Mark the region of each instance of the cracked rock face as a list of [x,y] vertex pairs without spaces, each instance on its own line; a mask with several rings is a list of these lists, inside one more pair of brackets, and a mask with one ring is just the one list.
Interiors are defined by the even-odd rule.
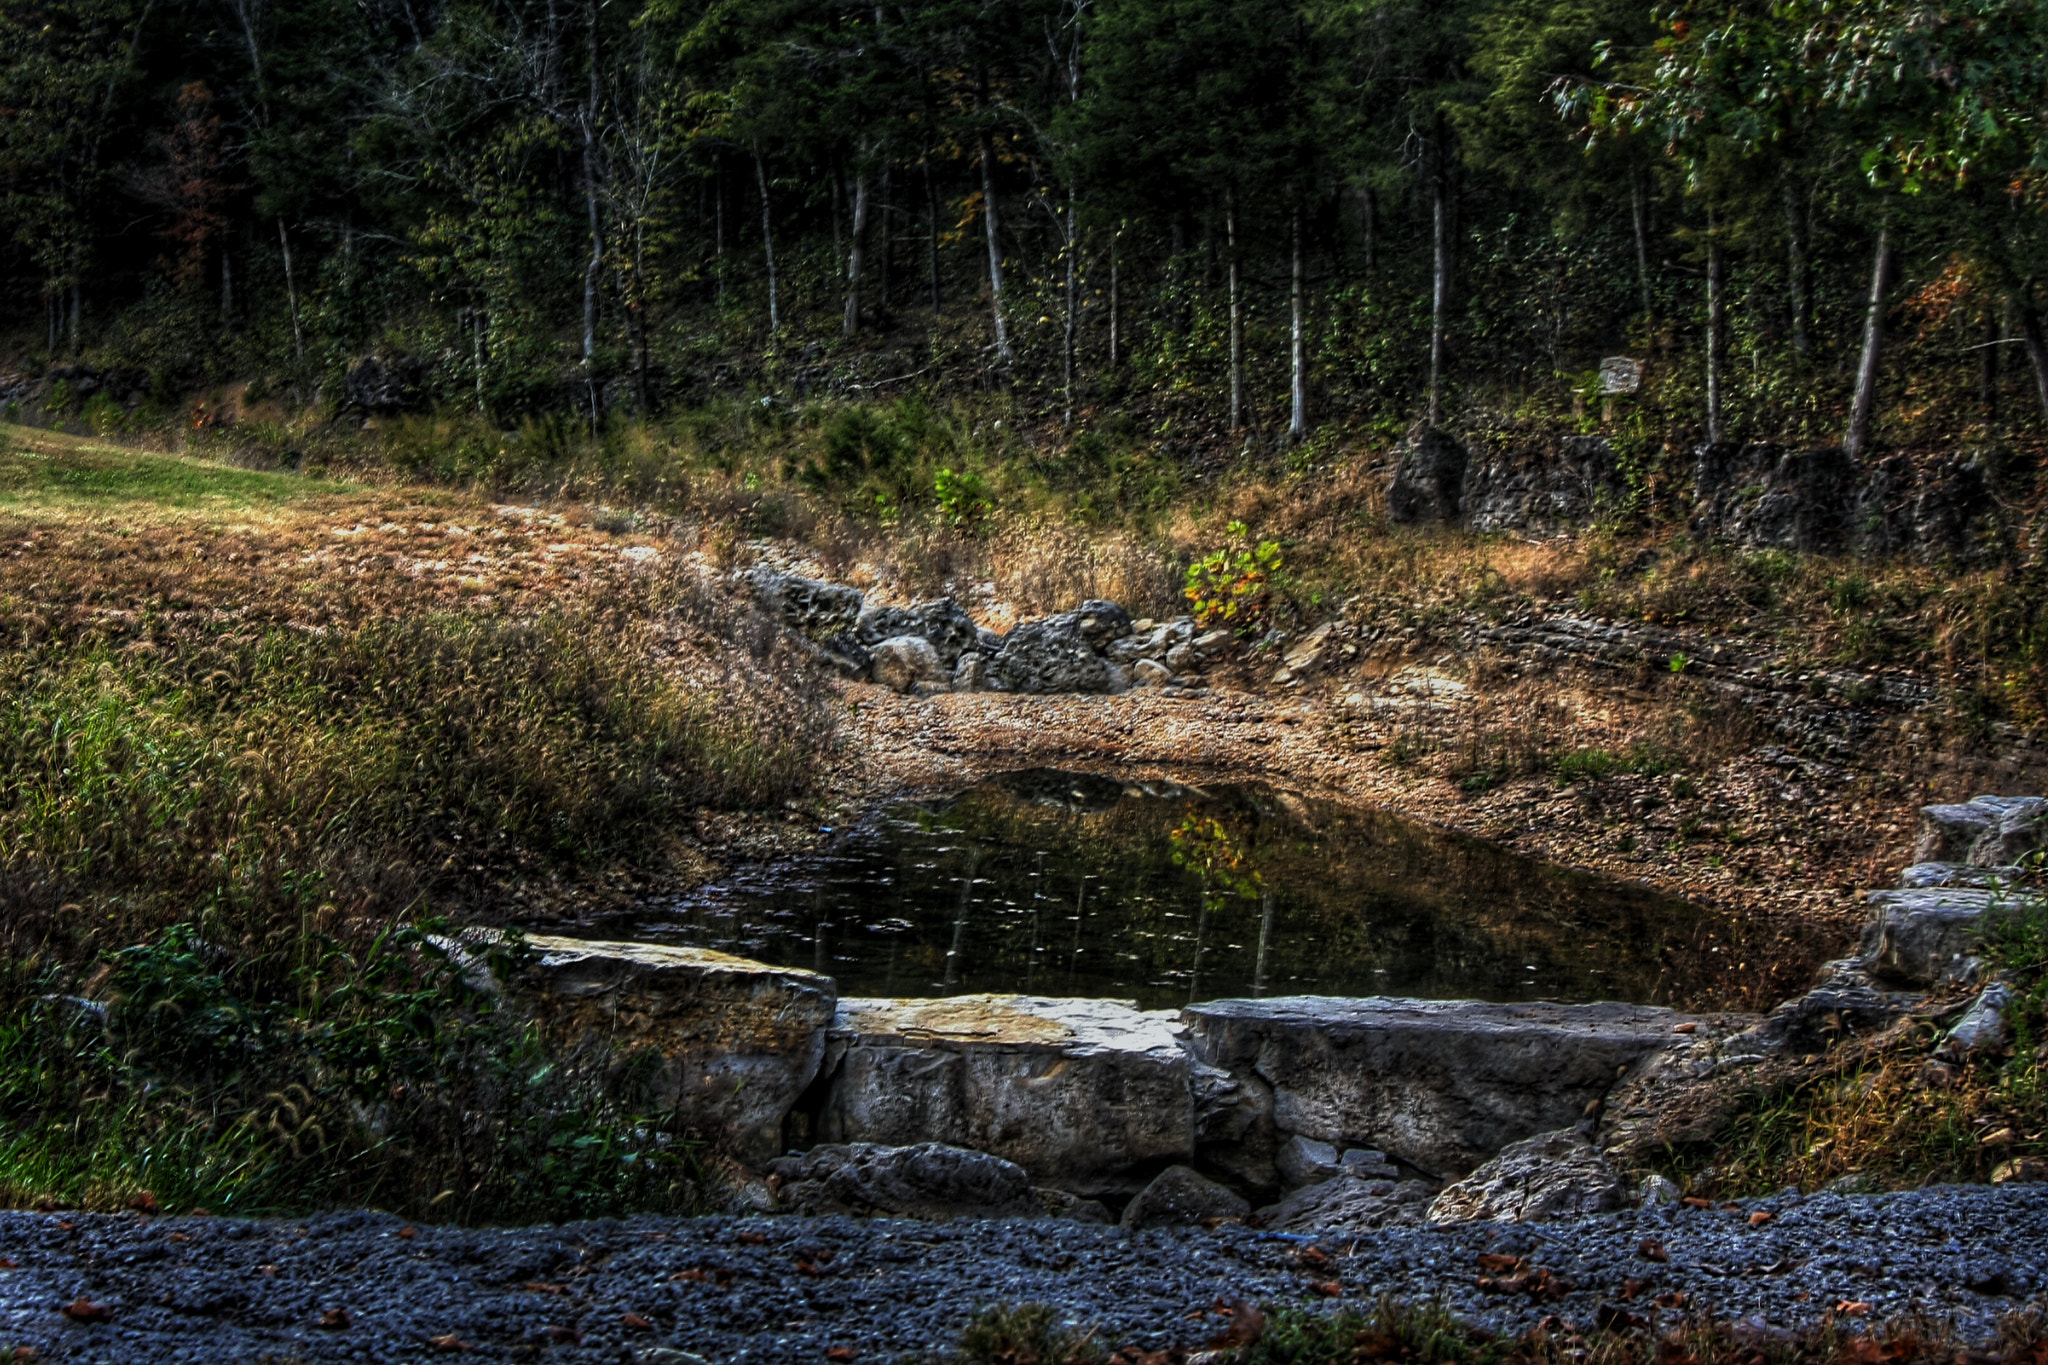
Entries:
[[821,1145],[802,1155],[779,1158],[768,1165],[770,1177],[780,1182],[779,1199],[785,1206],[806,1216],[840,1213],[941,1219],[959,1217],[985,1218],[1045,1216],[1024,1169],[993,1155],[932,1142],[896,1148],[857,1143]]
[[870,651],[872,676],[875,682],[899,693],[909,693],[919,685],[938,686],[950,685],[950,673],[941,656],[928,641],[920,637],[907,635],[888,638],[875,643]]
[[1020,625],[1010,632],[990,664],[990,678],[1005,690],[1022,693],[1098,693],[1119,691],[1128,686],[1128,675],[1099,652],[1132,634],[1131,616],[1114,602],[1090,600],[1077,609]]
[[747,1163],[758,1164],[781,1151],[783,1120],[817,1075],[836,1002],[836,985],[829,977],[794,969],[776,968],[709,950],[673,946],[591,941],[532,934],[524,940],[532,955],[514,970],[509,988],[534,1011],[545,1031],[570,1045],[585,1035],[652,1051],[661,1058],[652,1096],[659,1105],[687,1109],[714,1145]]
[[872,646],[895,637],[915,637],[928,642],[946,671],[955,668],[963,654],[981,649],[980,631],[970,615],[951,598],[940,598],[906,607],[878,607],[861,611],[854,625],[854,634],[863,643]]
[[1250,1213],[1250,1204],[1235,1192],[1183,1165],[1175,1165],[1165,1170],[1128,1203],[1121,1220],[1124,1228],[1133,1229],[1198,1225],[1210,1220],[1242,1219]]
[[1036,1181],[1086,1195],[1131,1192],[1143,1182],[1132,1171],[1192,1157],[1195,1143],[1197,1067],[1183,1047],[1171,1012],[1141,1012],[1125,1002],[1002,995],[970,995],[933,999],[852,999],[841,1002],[825,1068],[826,1093],[819,1129],[827,1141],[906,1145],[932,1140],[991,1153],[1021,1166]]
[[811,640],[823,641],[850,631],[860,613],[863,595],[859,589],[781,571],[766,563],[758,563],[743,576],[760,609]]
[[1255,1214],[1256,1225],[1275,1231],[1362,1232],[1393,1226],[1414,1227],[1424,1226],[1434,1191],[1427,1182],[1358,1175],[1344,1175],[1300,1189]]
[[1244,1094],[1261,1097],[1271,1110],[1248,1125],[1334,1144],[1369,1146],[1438,1178],[1456,1178],[1474,1169],[1510,1143],[1575,1123],[1635,1062],[1676,1042],[1673,1030],[1691,1018],[1666,1009],[1619,1004],[1569,1005],[1298,997],[1287,999],[1215,1001],[1184,1009],[1195,1056],[1239,1080]]
[[1607,1213],[1625,1207],[1629,1201],[1628,1183],[1610,1167],[1589,1137],[1576,1130],[1562,1130],[1511,1144],[1467,1177],[1446,1187],[1428,1208],[1428,1219],[1434,1223],[1500,1222],[1523,1223]]

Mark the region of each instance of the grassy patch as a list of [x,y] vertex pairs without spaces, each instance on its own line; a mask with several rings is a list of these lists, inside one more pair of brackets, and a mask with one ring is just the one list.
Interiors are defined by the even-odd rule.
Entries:
[[183,456],[154,453],[95,443],[56,433],[0,425],[0,506],[110,510],[131,503],[178,510],[242,510],[275,508],[310,498],[330,496],[346,487],[285,473],[257,471]]

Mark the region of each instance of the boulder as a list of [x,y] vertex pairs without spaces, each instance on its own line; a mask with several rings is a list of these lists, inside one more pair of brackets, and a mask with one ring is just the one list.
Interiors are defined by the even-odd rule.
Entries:
[[420,399],[420,389],[424,376],[424,365],[416,358],[403,358],[387,361],[375,356],[361,358],[344,377],[343,394],[346,403],[373,414],[392,414],[416,406]]
[[1105,1225],[1115,1223],[1107,1207],[1099,1201],[1083,1198],[1070,1192],[1049,1187],[1036,1187],[1033,1193],[1045,1215],[1052,1218],[1091,1224]]
[[754,565],[743,577],[760,609],[804,635],[848,655],[865,643],[851,633],[863,600],[863,594],[855,588],[784,572],[765,562]]
[[1283,656],[1283,668],[1295,677],[1307,677],[1322,667],[1336,647],[1336,622],[1324,622],[1310,631],[1288,649]]
[[895,1147],[858,1143],[821,1145],[804,1154],[771,1160],[768,1167],[780,1204],[807,1217],[834,1214],[897,1216],[929,1219],[1027,1217],[1043,1216],[1044,1209],[1022,1167],[988,1154],[937,1143]]
[[1823,965],[1816,987],[1775,1007],[1756,1028],[1730,1039],[1730,1046],[1740,1050],[1744,1038],[1754,1042],[1755,1050],[1771,1055],[1807,1055],[1823,1053],[1847,1041],[1881,1032],[1911,1011],[1922,1000],[1918,994],[1884,990],[1859,959],[1845,959]]
[[1428,1208],[1429,1222],[1440,1224],[1483,1222],[1525,1223],[1594,1215],[1618,1210],[1630,1204],[1628,1183],[1609,1166],[1588,1136],[1576,1129],[1536,1136],[1510,1145],[1463,1180],[1447,1186]]
[[1449,432],[1429,427],[1413,439],[1403,453],[1386,494],[1389,518],[1398,523],[1453,521],[1458,517],[1468,461],[1466,449]]
[[2005,982],[1994,982],[1987,986],[1964,1012],[1933,1054],[1942,1061],[1961,1062],[1980,1052],[1994,1051],[2004,1047],[2011,1037],[2005,1013],[2014,1003],[2015,996]]
[[657,1106],[685,1110],[712,1146],[752,1165],[781,1151],[784,1120],[817,1075],[837,1002],[832,978],[801,970],[778,968],[704,949],[648,944],[589,941],[534,934],[524,939],[526,953],[511,970],[507,988],[533,1010],[543,1030],[558,1041],[602,1040],[659,1057],[650,1086]]
[[2000,812],[1992,806],[1973,801],[1968,803],[1931,805],[1921,808],[1919,834],[1914,855],[1916,863],[1939,862],[1965,863],[1973,846],[1986,834],[1996,830]]
[[1905,889],[1931,889],[1949,887],[1996,889],[2017,885],[2024,870],[2015,866],[1973,867],[1963,863],[1945,862],[1920,862],[1909,866],[1901,872],[1897,885]]
[[1996,824],[1984,832],[1971,846],[1966,860],[1973,866],[1986,868],[2012,866],[2028,854],[2040,849],[2048,832],[2048,799],[2028,797],[2001,799]]
[[1113,642],[1103,652],[1109,661],[1129,665],[1140,659],[1157,660],[1163,658],[1169,649],[1183,642],[1175,637],[1173,625],[1158,625],[1147,632],[1136,633]]
[[992,1153],[1021,1166],[1038,1182],[1084,1194],[1127,1193],[1139,1186],[1134,1171],[1192,1157],[1195,1142],[1197,1067],[1183,1048],[1171,1014],[1141,1012],[1129,1003],[1089,999],[1050,999],[1013,995],[965,995],[938,999],[855,999],[842,1001],[828,1054],[820,1130],[827,1140],[903,1145],[934,1140]]
[[871,647],[882,641],[903,637],[920,637],[931,645],[947,671],[955,668],[964,653],[981,650],[980,631],[973,619],[952,598],[942,598],[905,607],[890,606],[866,609],[860,613],[854,625],[856,637]]
[[1243,1219],[1250,1213],[1250,1204],[1235,1192],[1184,1165],[1174,1165],[1162,1172],[1127,1204],[1120,1222],[1127,1229],[1194,1226],[1210,1220]]
[[1346,1175],[1296,1190],[1275,1204],[1258,1210],[1253,1220],[1258,1226],[1275,1231],[1360,1233],[1390,1226],[1423,1226],[1434,1190],[1424,1181]]
[[910,693],[920,685],[945,684],[950,682],[950,674],[935,648],[920,636],[901,636],[882,640],[871,648],[871,673],[875,682],[899,693]]
[[1191,644],[1180,644],[1169,649],[1164,657],[1164,665],[1175,674],[1190,672],[1200,667],[1209,657],[1202,654]]
[[1695,451],[1694,486],[1697,506],[1690,525],[1695,535],[1751,546],[1813,552],[1842,546],[1848,535],[1850,511],[1856,499],[1860,476],[1857,464],[1839,447],[1794,451],[1766,443],[1739,445],[1704,444]]
[[[1468,1172],[1512,1142],[1568,1126],[1605,1095],[1622,1071],[1673,1042],[1676,1026],[1695,1020],[1670,1010],[1621,1004],[1572,1005],[1365,998],[1298,997],[1207,1002],[1182,1010],[1195,1056],[1238,1080],[1245,1113],[1233,1142],[1251,1145],[1297,1135],[1335,1144],[1371,1145],[1426,1173],[1448,1179]],[[1204,1147],[1204,1158],[1220,1165],[1227,1156]]]
[[951,680],[952,690],[956,692],[982,692],[990,689],[988,662],[987,656],[978,652],[969,652],[961,655]]
[[867,680],[872,674],[872,656],[864,645],[848,631],[840,631],[817,646],[822,661],[842,677],[854,680]]
[[1164,686],[1173,681],[1174,674],[1168,667],[1152,659],[1139,659],[1131,668],[1131,685],[1137,687],[1149,687]]
[[1613,449],[1603,437],[1575,436],[1539,450],[1509,452],[1475,461],[1466,470],[1459,503],[1467,527],[1485,533],[1509,530],[1556,530],[1580,524],[1592,518],[1604,506],[1621,504],[1628,492]]
[[1275,1161],[1276,1169],[1285,1188],[1294,1189],[1320,1183],[1343,1174],[1337,1149],[1334,1145],[1293,1134],[1280,1144]]
[[1868,897],[1874,911],[1863,932],[1859,962],[1875,977],[1915,988],[1970,982],[1982,965],[1977,956],[1984,917],[1999,908],[2026,900],[1995,889],[1948,887],[1927,890],[1899,889],[1872,891]]
[[1130,617],[1114,603],[1097,600],[1084,603],[1080,609],[1026,623],[1011,630],[991,664],[991,676],[1000,687],[1018,693],[1107,692],[1118,690],[1119,671],[1097,651],[1130,634]]

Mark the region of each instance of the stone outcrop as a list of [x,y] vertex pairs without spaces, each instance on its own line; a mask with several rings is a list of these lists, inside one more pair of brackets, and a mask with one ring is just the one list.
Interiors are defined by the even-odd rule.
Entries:
[[1840,548],[1848,537],[1859,472],[1855,463],[1839,447],[1799,451],[1763,443],[1745,445],[1707,444],[1696,449],[1693,480],[1696,509],[1691,520],[1691,531],[1701,538],[1724,539],[1748,545],[1810,552]]
[[915,637],[928,643],[947,672],[954,670],[964,653],[982,650],[981,631],[968,613],[951,598],[941,598],[904,607],[887,606],[861,610],[852,627],[857,638],[871,648],[891,638]]
[[1020,625],[1010,632],[989,666],[992,682],[1005,690],[1022,693],[1095,692],[1121,691],[1128,686],[1128,677],[1099,651],[1132,634],[1132,621],[1128,613],[1112,601],[1090,600],[1077,609]]
[[536,935],[525,938],[526,953],[512,968],[507,988],[533,1009],[546,1032],[568,1043],[595,1037],[659,1056],[652,1097],[661,1107],[682,1107],[713,1146],[753,1165],[781,1152],[784,1120],[817,1075],[837,1000],[832,978],[800,970],[777,968],[708,950],[637,943],[601,942]]
[[1186,1008],[1191,1048],[1200,1060],[1230,1076],[1237,1088],[1205,1122],[1205,1145],[1231,1148],[1249,1179],[1262,1134],[1269,1164],[1279,1141],[1297,1135],[1333,1144],[1367,1145],[1437,1178],[1454,1178],[1470,1171],[1512,1142],[1567,1126],[1604,1098],[1620,1073],[1675,1041],[1675,1029],[1698,1021],[1670,1010],[1621,1004],[1571,1005],[1299,997],[1285,999],[1218,1001]]
[[1022,1167],[988,1154],[928,1141],[899,1148],[864,1143],[820,1145],[801,1155],[786,1156],[767,1163],[778,1204],[802,1215],[846,1214],[896,1216],[930,1219],[1025,1217],[1045,1216],[1045,1210]]
[[826,1141],[903,1145],[935,1140],[994,1154],[1025,1168],[1035,1181],[1085,1194],[1128,1193],[1142,1182],[1132,1173],[1193,1156],[1199,1067],[1181,1045],[1178,1026],[1170,1013],[1147,1013],[1118,1001],[970,994],[940,999],[852,999],[841,1002],[829,1048],[819,1129]]
[[1549,1133],[1511,1144],[1468,1176],[1442,1189],[1428,1209],[1428,1219],[1439,1224],[1482,1222],[1527,1223],[1617,1211],[1630,1203],[1628,1183],[1609,1166],[1587,1134],[1574,1129]]
[[1258,1210],[1252,1220],[1257,1226],[1277,1231],[1364,1232],[1390,1226],[1422,1226],[1435,1191],[1426,1181],[1348,1174],[1296,1190],[1275,1204]]
[[1895,889],[1869,893],[1874,912],[1864,929],[1859,960],[1876,977],[1908,987],[1965,984],[1975,979],[1981,965],[1978,954],[1985,915],[2013,900],[2005,892],[1983,888],[1945,887],[1925,890]]
[[1183,1165],[1175,1165],[1162,1172],[1126,1205],[1121,1221],[1125,1228],[1193,1226],[1224,1219],[1244,1219],[1250,1212],[1250,1204],[1234,1191]]
[[870,650],[872,679],[878,684],[900,693],[910,693],[922,685],[926,687],[950,688],[951,675],[941,656],[927,640],[916,636],[898,636],[876,642]]
[[1562,530],[1587,522],[1604,510],[1621,506],[1629,494],[1614,451],[1604,437],[1575,435],[1542,450],[1508,452],[1476,459],[1467,465],[1459,500],[1464,522],[1472,531],[1489,532],[1512,530]]
[[[858,589],[778,570],[764,562],[749,569],[743,578],[761,610],[812,641],[823,642],[851,632],[864,596]],[[847,642],[859,645],[858,639]]]
[[382,415],[400,412],[419,404],[425,371],[423,364],[416,358],[383,359],[373,355],[357,360],[344,377],[343,394],[345,402],[366,412]]
[[1447,431],[1431,427],[1417,434],[1405,447],[1387,491],[1388,516],[1397,523],[1444,523],[1456,520],[1461,510],[1469,454],[1461,442]]

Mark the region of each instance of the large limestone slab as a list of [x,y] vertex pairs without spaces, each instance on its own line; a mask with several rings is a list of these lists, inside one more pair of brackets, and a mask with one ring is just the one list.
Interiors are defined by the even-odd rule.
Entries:
[[1868,894],[1874,911],[1863,932],[1859,960],[1867,971],[1883,980],[1921,987],[1973,981],[1981,965],[1978,955],[1985,918],[2003,909],[2031,903],[2035,898],[1994,889],[1954,887],[1880,890]]
[[968,994],[943,999],[853,999],[841,1001],[827,1065],[828,1088],[819,1130],[824,1141],[902,1145],[934,1141],[991,1153],[1022,1166],[1037,1182],[1087,1194],[1135,1189],[1143,1182],[1130,1173],[1193,1156],[1195,1123],[1194,1070],[1170,1012],[1142,1012],[1120,1001]]
[[1438,1178],[1461,1177],[1514,1141],[1572,1126],[1637,1060],[1672,1043],[1688,1017],[1666,1009],[1620,1004],[1568,1005],[1369,998],[1295,997],[1209,1002],[1184,1009],[1192,1049],[1201,1061],[1231,1073],[1245,1094],[1258,1094],[1270,1108],[1255,1119],[1278,1134],[1376,1148]]
[[781,1152],[784,1119],[818,1074],[837,999],[832,978],[801,970],[778,968],[709,950],[649,944],[594,941],[537,935],[525,937],[526,953],[509,984],[535,1008],[544,1029],[561,1040],[601,1039],[653,1051],[663,1060],[653,1083],[656,1102],[679,1107],[715,1146],[752,1165],[767,1161]]

